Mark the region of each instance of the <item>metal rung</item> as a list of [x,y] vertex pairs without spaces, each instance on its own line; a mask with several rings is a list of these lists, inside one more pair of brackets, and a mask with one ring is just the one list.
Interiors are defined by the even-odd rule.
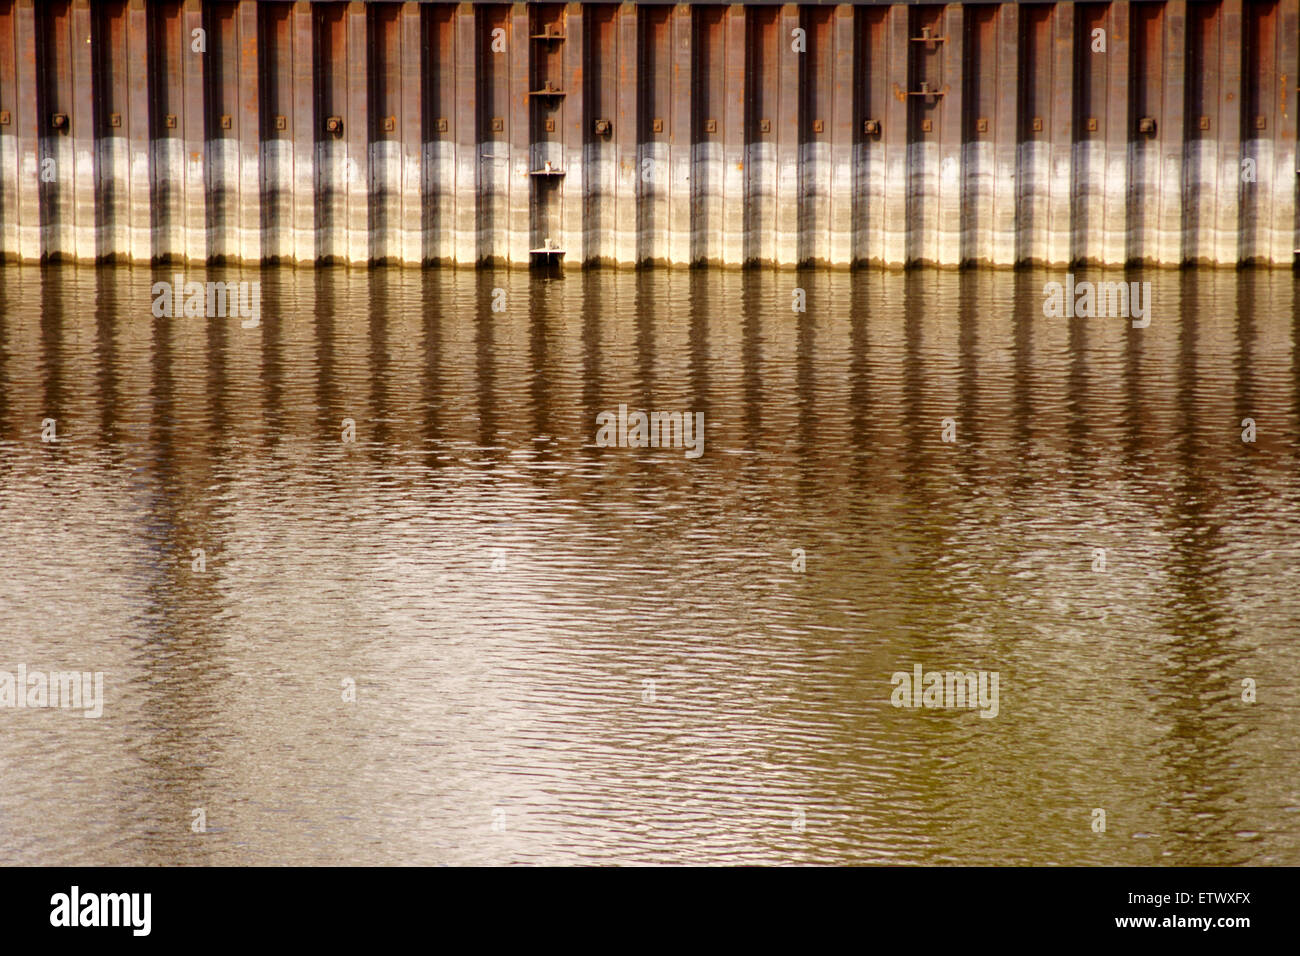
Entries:
[[934,44],[939,43],[946,42],[946,36],[932,36],[929,27],[922,27],[922,36],[909,38],[913,42],[922,42],[933,48]]

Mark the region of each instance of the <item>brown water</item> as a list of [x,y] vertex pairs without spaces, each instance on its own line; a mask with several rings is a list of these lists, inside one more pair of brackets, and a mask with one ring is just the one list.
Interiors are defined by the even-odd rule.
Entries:
[[[1296,281],[1290,273],[1151,273],[1152,323],[1043,317],[1043,273],[592,273],[551,280],[507,273],[269,269],[228,275],[262,282],[261,321],[154,318],[150,285],[176,269],[0,268],[0,667],[104,672],[103,718],[58,709],[0,709],[0,863],[166,864],[620,862],[1300,864],[1300,342]],[[998,671],[1000,711],[892,708],[890,674],[915,666]],[[595,447],[596,415],[624,403],[633,409],[704,412],[705,452]],[[793,286],[807,289],[807,313],[791,312]],[[58,442],[41,441],[44,418],[55,418]],[[1257,702],[1242,701],[1242,679],[1257,681]],[[1242,442],[1244,417],[1257,421],[1257,441]],[[942,418],[953,418],[957,442],[942,442]],[[1093,808],[1107,811],[1107,831],[1093,832]]]

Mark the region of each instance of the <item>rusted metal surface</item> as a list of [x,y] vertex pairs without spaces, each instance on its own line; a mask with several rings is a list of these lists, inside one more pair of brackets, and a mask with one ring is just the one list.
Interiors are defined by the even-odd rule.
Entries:
[[0,256],[19,259],[242,260],[498,264],[903,264],[1123,262],[1293,265],[1296,246],[1296,117],[1300,0],[1119,0],[1079,3],[381,3],[266,0],[0,0]]

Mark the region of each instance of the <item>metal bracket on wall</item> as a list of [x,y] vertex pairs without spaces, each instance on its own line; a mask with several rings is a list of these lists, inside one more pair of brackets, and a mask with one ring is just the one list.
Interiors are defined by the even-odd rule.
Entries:
[[563,33],[554,31],[553,24],[548,23],[544,27],[541,33],[532,35],[532,40],[545,41],[562,41],[567,38]]
[[944,95],[947,90],[947,86],[942,90],[931,90],[927,81],[922,81],[920,85],[920,89],[916,91],[908,91],[907,96],[920,96],[925,97],[926,104],[933,104],[936,98]]
[[922,27],[922,36],[910,38],[912,42],[921,42],[926,44],[927,49],[933,50],[936,44],[946,42],[946,36],[931,36],[931,27]]
[[548,79],[542,88],[538,90],[530,91],[527,95],[531,97],[565,97],[566,91],[555,87]]

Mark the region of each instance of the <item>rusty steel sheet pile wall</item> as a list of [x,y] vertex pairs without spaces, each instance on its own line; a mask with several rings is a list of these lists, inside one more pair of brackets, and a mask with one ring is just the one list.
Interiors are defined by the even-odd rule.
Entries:
[[1292,265],[1296,260],[1298,0],[1116,0],[1112,2],[777,4],[297,2],[169,0],[0,0],[0,258],[22,260],[483,263],[795,265],[1240,264]]

